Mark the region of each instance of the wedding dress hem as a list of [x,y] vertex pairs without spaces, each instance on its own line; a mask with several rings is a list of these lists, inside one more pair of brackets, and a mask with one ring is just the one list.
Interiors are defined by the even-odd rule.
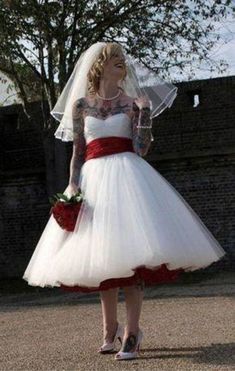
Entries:
[[73,291],[87,292],[91,292],[107,290],[113,288],[135,285],[144,280],[144,286],[149,286],[157,284],[176,282],[181,276],[185,269],[181,268],[170,270],[168,269],[166,264],[164,263],[154,269],[147,268],[144,266],[140,266],[132,271],[135,271],[134,275],[127,277],[113,278],[102,281],[98,287],[92,287],[76,285],[74,286],[68,286],[61,283],[60,287],[62,290],[75,292]]

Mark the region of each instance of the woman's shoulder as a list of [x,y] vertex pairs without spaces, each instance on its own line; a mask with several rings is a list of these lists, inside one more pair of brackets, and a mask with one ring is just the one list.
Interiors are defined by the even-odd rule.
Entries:
[[74,101],[73,105],[74,109],[79,110],[77,111],[81,111],[86,107],[87,103],[86,97],[85,96],[83,97],[78,98]]
[[79,104],[83,104],[85,100],[86,97],[85,96],[83,97],[78,98],[74,101],[74,105]]

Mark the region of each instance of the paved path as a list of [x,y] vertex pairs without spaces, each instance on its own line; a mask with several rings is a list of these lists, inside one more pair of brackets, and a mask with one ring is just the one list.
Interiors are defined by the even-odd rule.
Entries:
[[[235,370],[235,332],[234,323],[235,303],[234,299],[235,289],[235,278],[231,275],[224,278],[193,284],[171,286],[162,285],[157,287],[145,289],[145,297],[142,309],[140,324],[144,334],[140,355],[138,359],[127,361],[114,361],[114,354],[102,355],[95,352],[102,342],[102,316],[99,295],[80,295],[73,293],[64,293],[52,288],[49,295],[29,294],[0,296],[0,321],[1,325],[0,340],[0,371],[15,370],[65,371],[128,370],[157,370],[161,371],[178,370],[182,371],[225,370]],[[118,317],[120,322],[125,323],[125,304],[122,290],[120,290],[118,309]]]

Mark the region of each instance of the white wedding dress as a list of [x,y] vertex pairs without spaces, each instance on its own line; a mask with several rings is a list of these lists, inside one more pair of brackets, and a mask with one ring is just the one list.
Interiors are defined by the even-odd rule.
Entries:
[[[110,279],[133,276],[135,267],[144,266],[149,269],[165,264],[168,270],[173,270],[181,268],[185,271],[192,271],[206,267],[223,257],[225,252],[218,242],[185,200],[165,178],[145,160],[136,153],[126,151],[87,160],[82,167],[79,180],[79,185],[86,199],[82,206],[73,232],[68,232],[60,228],[52,214],[46,225],[24,273],[23,278],[32,286],[57,286],[64,285],[69,286],[98,287],[102,281]],[[90,116],[85,117],[84,135],[87,143],[96,138],[112,136],[132,137],[130,117],[124,113],[118,113],[104,120]]]

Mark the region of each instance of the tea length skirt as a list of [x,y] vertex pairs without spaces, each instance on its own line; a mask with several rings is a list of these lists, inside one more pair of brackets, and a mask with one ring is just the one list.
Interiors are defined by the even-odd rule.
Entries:
[[62,229],[51,214],[24,273],[23,279],[33,286],[50,287],[59,286],[65,290],[89,292],[107,289],[111,287],[120,287],[142,281],[149,285],[176,280],[182,272],[195,270],[206,267],[215,262],[225,255],[225,251],[190,206],[170,183],[155,169],[146,161],[135,153],[131,152],[123,152],[88,160],[83,164],[80,174],[79,185],[85,197],[73,232],[68,232]]

